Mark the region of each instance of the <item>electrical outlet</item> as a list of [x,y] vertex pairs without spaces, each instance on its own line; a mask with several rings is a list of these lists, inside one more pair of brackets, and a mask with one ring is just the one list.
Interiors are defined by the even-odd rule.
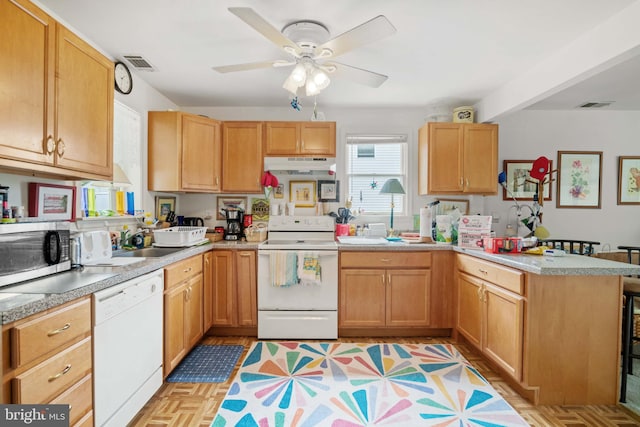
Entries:
[[212,219],[213,214],[212,211],[208,210],[205,210],[204,215],[204,219],[208,220]]
[[499,214],[497,212],[493,212],[491,213],[492,217],[492,223],[496,224],[500,222],[501,218]]

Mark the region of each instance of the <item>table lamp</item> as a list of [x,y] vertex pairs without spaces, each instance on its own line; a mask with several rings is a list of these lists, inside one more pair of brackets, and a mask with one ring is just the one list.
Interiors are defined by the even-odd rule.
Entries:
[[391,178],[386,181],[380,191],[380,194],[391,194],[391,207],[390,224],[389,237],[392,237],[394,232],[393,229],[394,224],[393,223],[394,198],[394,194],[405,194],[405,190],[399,180],[395,178]]

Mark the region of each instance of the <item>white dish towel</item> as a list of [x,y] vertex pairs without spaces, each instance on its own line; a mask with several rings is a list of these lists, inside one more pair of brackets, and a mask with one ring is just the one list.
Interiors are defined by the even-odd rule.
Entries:
[[321,271],[320,258],[318,252],[298,252],[298,276],[302,285],[321,285]]
[[295,252],[277,251],[270,254],[270,280],[271,286],[278,287],[286,287],[298,284],[297,265],[298,258]]

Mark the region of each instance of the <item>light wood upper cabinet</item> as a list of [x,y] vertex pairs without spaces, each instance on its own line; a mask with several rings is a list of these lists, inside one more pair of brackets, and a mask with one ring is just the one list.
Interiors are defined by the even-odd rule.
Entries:
[[264,148],[266,156],[288,156],[292,155],[301,156],[320,156],[335,157],[336,153],[336,137],[335,122],[266,122],[265,126],[266,130]]
[[476,124],[435,122],[427,124],[419,129],[419,194],[497,194],[498,154],[498,126],[493,124]]
[[222,175],[221,123],[216,120],[188,113],[172,111],[149,111],[148,130],[148,185],[150,191],[169,191],[214,192],[220,191]]
[[28,1],[20,0],[0,1],[0,20],[6,36],[0,40],[0,55],[2,62],[0,69],[0,81],[12,83],[3,87],[3,94],[0,98],[0,165],[8,168],[34,170],[41,173],[63,178],[112,179],[113,115],[113,63],[89,45]]
[[261,180],[263,169],[262,141],[263,133],[263,122],[224,122],[222,127],[223,131],[222,144],[222,188],[224,192],[253,193],[258,193],[262,192]]

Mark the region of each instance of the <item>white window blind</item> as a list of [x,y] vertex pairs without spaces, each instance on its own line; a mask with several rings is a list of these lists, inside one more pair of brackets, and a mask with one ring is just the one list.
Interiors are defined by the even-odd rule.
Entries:
[[[391,178],[398,178],[408,195],[406,170],[407,156],[407,135],[402,134],[392,135],[385,135],[375,134],[369,135],[356,134],[347,136],[346,151],[347,199],[352,198],[352,209],[362,209],[364,214],[389,214],[391,203],[391,194],[380,194],[380,190],[386,181]],[[394,214],[398,215],[406,214],[406,195],[397,194],[393,196],[394,207]]]

